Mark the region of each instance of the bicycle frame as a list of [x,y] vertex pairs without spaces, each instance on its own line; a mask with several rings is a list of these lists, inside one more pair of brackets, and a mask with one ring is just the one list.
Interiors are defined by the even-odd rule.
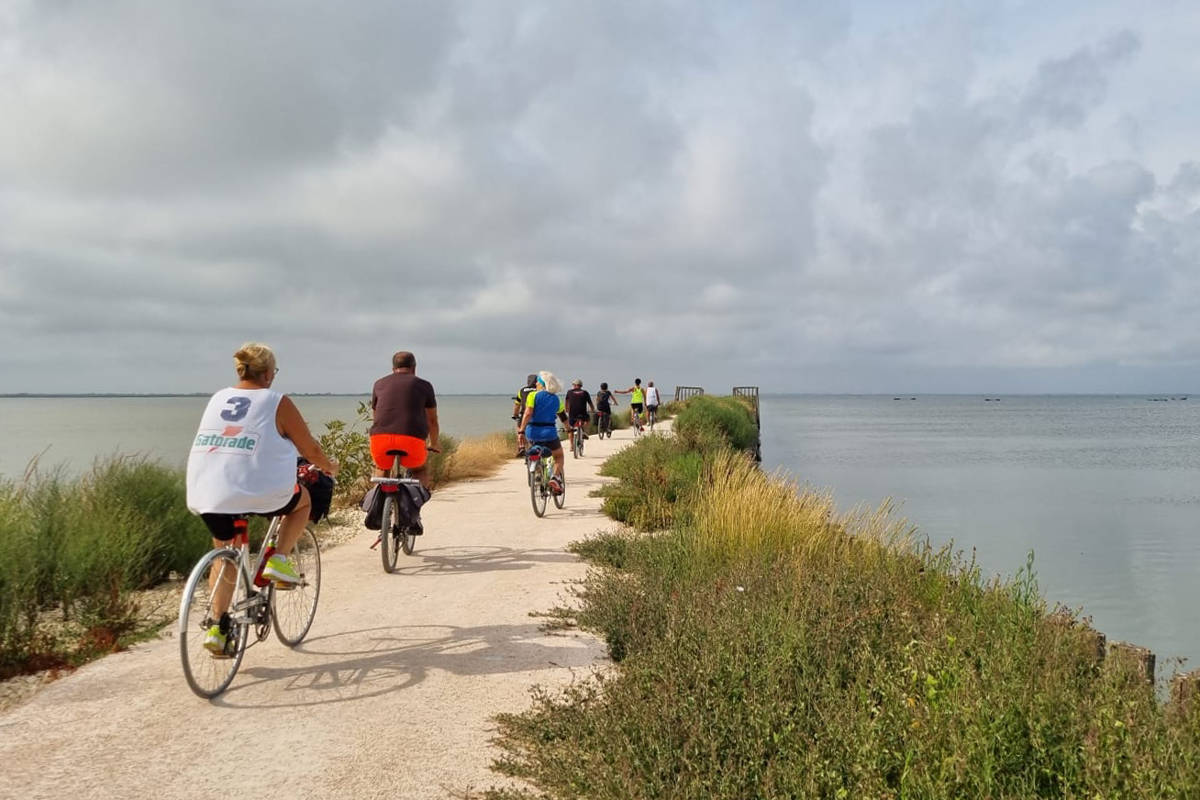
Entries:
[[[229,547],[223,549],[231,551],[238,564],[238,575],[235,580],[235,594],[237,583],[242,582],[248,587],[248,599],[244,601],[233,601],[227,611],[233,624],[258,626],[255,641],[248,641],[247,646],[263,640],[269,633],[270,613],[270,580],[263,577],[262,572],[278,541],[280,517],[273,517],[252,574],[251,572],[251,554],[248,533],[243,530],[236,534]],[[258,613],[248,613],[259,609],[265,610]]]

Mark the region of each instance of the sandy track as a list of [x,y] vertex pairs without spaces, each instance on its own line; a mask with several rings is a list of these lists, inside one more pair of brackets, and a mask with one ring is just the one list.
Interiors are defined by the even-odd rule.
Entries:
[[490,745],[495,713],[528,708],[530,686],[565,684],[606,660],[602,643],[580,632],[548,634],[531,614],[562,602],[566,584],[583,575],[585,568],[564,546],[610,524],[587,493],[601,483],[595,471],[606,457],[630,440],[630,431],[618,431],[610,441],[589,440],[584,460],[567,459],[567,507],[559,512],[551,503],[543,520],[533,515],[520,462],[512,462],[496,478],[454,486],[439,492],[423,513],[427,531],[413,556],[402,556],[397,574],[384,575],[371,531],[325,554],[320,608],[307,640],[291,651],[273,637],[249,650],[233,685],[212,703],[193,696],[183,680],[175,638],[162,639],[88,665],[0,717],[0,797],[191,798],[232,790],[242,794],[283,788],[288,797],[445,798],[504,782],[487,768],[497,751]]

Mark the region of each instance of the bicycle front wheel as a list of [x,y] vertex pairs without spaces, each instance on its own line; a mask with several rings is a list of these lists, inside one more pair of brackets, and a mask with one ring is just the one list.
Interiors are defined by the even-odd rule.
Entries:
[[545,470],[543,466],[539,464],[531,474],[530,490],[533,509],[537,517],[543,517],[546,509],[547,494],[549,493],[549,488],[546,483]]
[[399,523],[398,515],[399,509],[394,497],[389,493],[384,500],[382,514],[382,526],[380,536],[380,550],[384,571],[389,574],[394,572],[398,557],[398,553],[396,527]]
[[[200,697],[210,699],[224,692],[235,676],[244,655],[250,632],[245,610],[249,600],[249,588],[240,569],[238,551],[230,549],[212,550],[202,558],[189,577],[181,600],[178,635],[184,676],[191,690]],[[214,652],[205,646],[212,626],[218,626],[225,644]],[[225,613],[217,613],[218,603],[225,608]],[[233,620],[241,616],[240,623]]]
[[290,589],[280,590],[275,584],[270,587],[270,603],[274,630],[281,641],[289,647],[294,647],[302,641],[308,632],[314,619],[320,594],[321,578],[321,568],[319,548],[313,524],[309,523],[289,554],[289,558],[301,579],[299,584]]

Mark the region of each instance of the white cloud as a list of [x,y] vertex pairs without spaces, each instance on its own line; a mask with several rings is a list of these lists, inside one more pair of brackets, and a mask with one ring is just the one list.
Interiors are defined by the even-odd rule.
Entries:
[[[297,390],[353,390],[367,383],[393,349],[417,349],[443,391],[506,390],[496,376],[529,372],[532,361],[569,374],[657,373],[660,383],[759,383],[776,390],[891,391],[898,380],[921,391],[991,389],[1124,389],[1194,368],[1200,356],[1197,328],[1200,176],[1194,145],[1200,12],[1177,0],[1155,2],[914,4],[757,2],[438,3],[415,6],[221,2],[195,6],[131,0],[106,5],[10,3],[0,14],[0,338],[24,345],[0,356],[0,390],[194,390],[227,366],[228,348],[252,336],[309,355],[288,375]],[[158,371],[138,368],[167,347],[180,354]]]

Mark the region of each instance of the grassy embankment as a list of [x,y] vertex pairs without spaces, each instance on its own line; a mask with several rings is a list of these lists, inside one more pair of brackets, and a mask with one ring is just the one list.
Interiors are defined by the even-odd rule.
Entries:
[[[80,478],[67,478],[62,471],[30,470],[22,480],[0,480],[0,679],[25,672],[72,667],[151,635],[172,610],[154,607],[140,591],[161,584],[173,574],[186,576],[211,543],[203,523],[186,510],[184,471],[140,458],[116,457],[100,462]],[[489,436],[459,441],[443,435],[443,452],[430,459],[436,486],[494,474],[512,455],[513,447],[502,432]],[[369,446],[359,422],[330,422],[321,444],[343,466],[334,507],[356,507],[368,485],[371,466]],[[266,523],[256,519],[250,531],[261,535]]]
[[742,451],[756,435],[750,417],[735,399],[700,398],[677,413],[674,438],[650,437],[612,457],[603,470],[620,481],[603,492],[606,513],[646,533],[603,534],[574,546],[595,568],[579,588],[578,625],[604,636],[617,667],[599,677],[573,685],[561,694],[538,693],[529,713],[500,717],[501,772],[530,781],[535,791],[494,790],[490,797],[607,798],[1184,798],[1200,796],[1200,713],[1196,703],[1163,705],[1132,662],[1098,652],[1096,634],[1070,612],[1047,607],[1028,568],[1009,580],[983,580],[976,566],[947,550],[931,550],[885,512],[838,517],[829,498],[760,472]]

